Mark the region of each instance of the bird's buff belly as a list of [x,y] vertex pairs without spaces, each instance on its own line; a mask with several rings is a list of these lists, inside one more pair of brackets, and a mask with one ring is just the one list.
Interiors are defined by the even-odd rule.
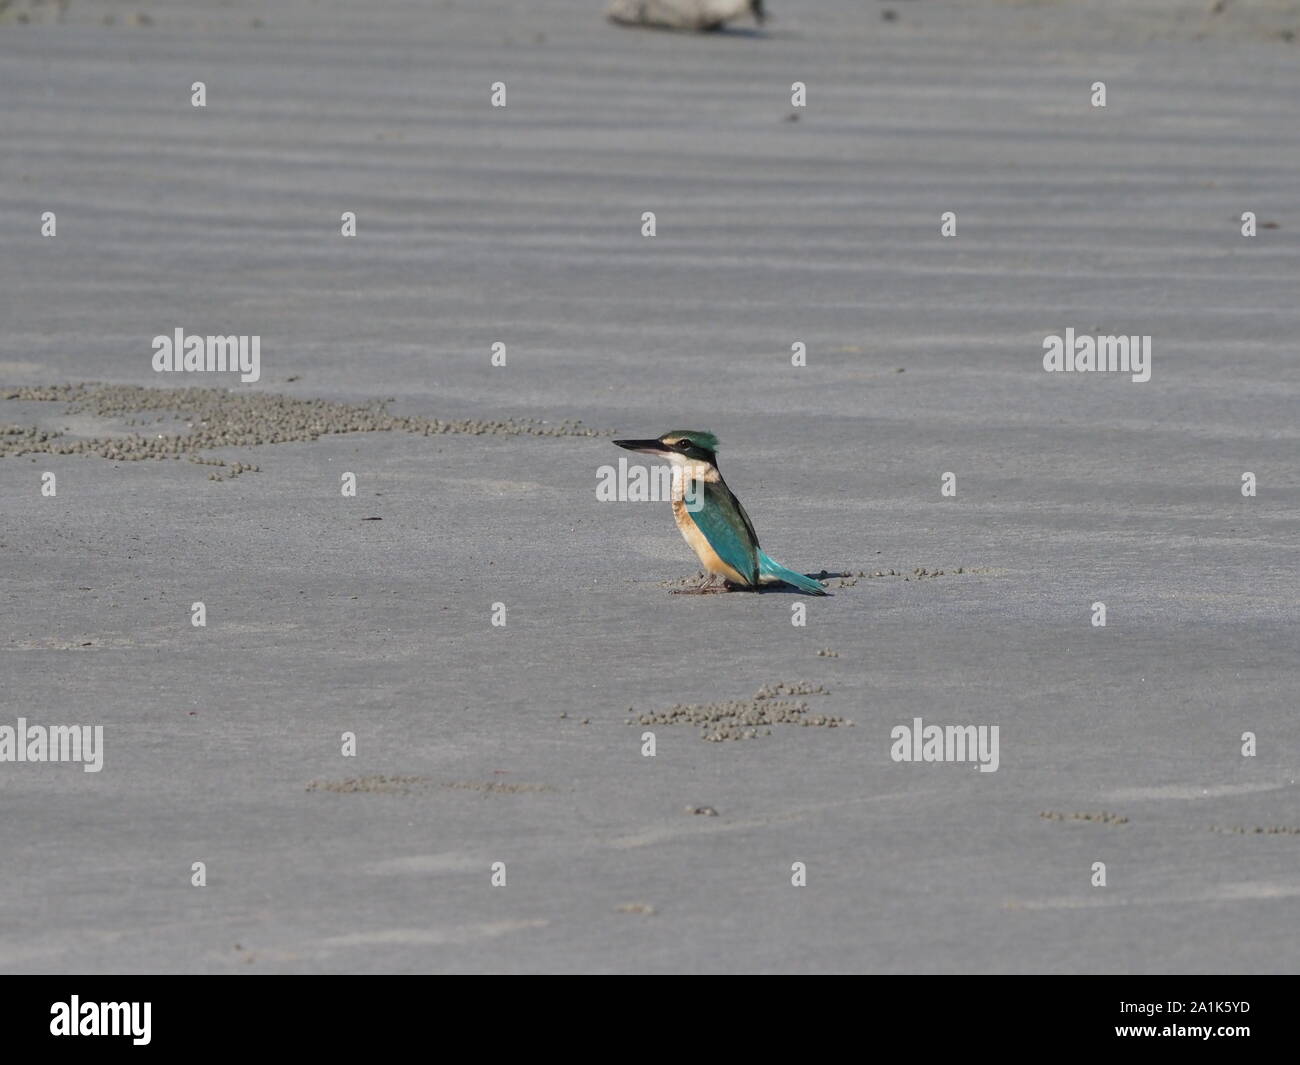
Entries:
[[683,536],[707,571],[740,585],[747,585],[751,583],[733,567],[723,561],[694,522],[683,501],[674,499],[672,506],[675,521]]

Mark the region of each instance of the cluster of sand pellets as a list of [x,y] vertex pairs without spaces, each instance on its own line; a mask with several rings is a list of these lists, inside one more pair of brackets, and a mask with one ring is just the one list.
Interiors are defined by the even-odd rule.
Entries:
[[371,775],[362,777],[333,780],[311,780],[306,787],[306,791],[323,791],[344,794],[364,793],[387,794],[408,794],[419,791],[427,791],[433,784],[426,778],[415,776],[399,776]]
[[917,567],[912,570],[910,575],[894,569],[885,570],[881,569],[870,572],[860,570],[855,573],[845,573],[835,574],[824,571],[815,578],[823,581],[833,578],[840,578],[836,587],[850,587],[856,585],[859,578],[881,578],[892,577],[901,578],[905,581],[929,579],[952,574],[960,575],[968,571],[961,567],[951,571],[921,567]]
[[809,703],[789,696],[830,694],[823,686],[807,683],[787,684],[783,682],[770,686],[762,686],[752,699],[726,701],[704,704],[677,704],[665,710],[645,712],[627,720],[627,725],[684,725],[697,727],[701,740],[712,742],[749,739],[772,735],[772,725],[796,725],[802,727],[852,727],[854,723],[836,715],[814,714]]
[[[940,569],[930,569],[926,567],[915,567],[909,575],[900,570],[853,571],[833,572],[823,570],[819,573],[811,575],[813,579],[824,582],[837,581],[831,587],[852,587],[862,578],[878,578],[895,577],[906,581],[930,579],[938,577],[976,572],[962,567],[947,571]],[[672,589],[675,594],[697,594],[703,592],[721,592],[727,590],[715,577],[703,572],[687,577],[670,579],[659,582],[660,586]]]
[[[0,400],[67,403],[65,413],[123,419],[146,412],[158,414],[153,426],[185,421],[185,431],[149,430],[102,438],[70,438],[58,431],[17,425],[0,426],[0,457],[34,454],[91,455],[122,461],[177,459],[186,457],[198,462],[202,453],[222,448],[314,441],[327,434],[398,431],[427,436],[441,434],[583,437],[610,435],[568,419],[551,424],[538,419],[444,420],[390,414],[385,400],[355,405],[262,392],[201,388],[168,389],[83,383],[79,384],[0,389]],[[257,467],[239,462],[225,471],[228,477]],[[146,425],[143,420],[132,418],[124,423],[130,426]]]
[[793,683],[779,682],[774,685],[763,685],[755,695],[757,700],[776,698],[783,696],[816,695],[830,695],[830,691],[821,684],[814,684],[810,682],[799,682]]
[[552,790],[544,785],[495,781],[451,781],[438,783],[426,777],[378,774],[354,778],[336,779],[318,779],[308,782],[305,790],[311,792],[321,791],[339,794],[429,794],[438,789],[469,791],[485,794],[517,794],[543,792]]
[[1040,811],[1040,818],[1053,821],[1077,821],[1097,823],[1111,825],[1119,825],[1128,823],[1129,819],[1125,816],[1103,811],[1099,812],[1072,812]]
[[554,790],[544,785],[525,783],[515,783],[500,781],[452,781],[443,783],[441,787],[447,789],[473,791],[484,794],[518,794],[546,792]]
[[[1040,811],[1040,818],[1052,821],[1072,821],[1097,823],[1109,825],[1122,825],[1130,823],[1127,816],[1106,812],[1074,812]],[[1279,825],[1246,827],[1242,826],[1228,826],[1210,825],[1209,830],[1217,833],[1251,835],[1275,835],[1300,836],[1300,827]]]

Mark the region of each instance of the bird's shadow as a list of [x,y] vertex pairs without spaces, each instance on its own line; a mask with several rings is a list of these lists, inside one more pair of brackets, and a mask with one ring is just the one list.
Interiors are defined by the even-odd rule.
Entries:
[[[772,31],[757,27],[751,27],[722,25],[698,29],[641,23],[626,23],[610,18],[609,23],[623,29],[646,31],[668,34],[678,34],[684,36],[698,35],[713,38],[750,39],[768,40],[774,36]],[[784,36],[779,33],[775,36]]]
[[[760,585],[756,588],[735,587],[735,591],[749,591],[758,594],[792,594],[801,596],[810,594],[789,583],[782,582],[777,584]],[[853,572],[831,572],[824,569],[816,574],[802,574],[812,580],[823,581],[835,578],[853,577]],[[824,589],[824,594],[829,597],[833,593],[828,589]]]
[[741,38],[764,39],[769,39],[771,35],[769,31],[753,27],[737,27],[723,26],[721,27],[714,27],[704,31],[712,36]]

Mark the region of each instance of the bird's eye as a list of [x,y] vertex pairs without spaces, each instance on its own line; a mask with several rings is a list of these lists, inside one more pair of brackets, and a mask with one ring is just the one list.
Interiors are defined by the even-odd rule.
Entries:
[[688,439],[684,438],[679,440],[676,445],[679,449],[684,450],[688,449],[692,447],[692,442]]

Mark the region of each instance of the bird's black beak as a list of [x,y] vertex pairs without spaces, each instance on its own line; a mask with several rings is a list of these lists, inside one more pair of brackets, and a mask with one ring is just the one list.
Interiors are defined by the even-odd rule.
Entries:
[[628,450],[657,455],[666,453],[668,449],[657,439],[622,439],[612,441],[615,445]]

